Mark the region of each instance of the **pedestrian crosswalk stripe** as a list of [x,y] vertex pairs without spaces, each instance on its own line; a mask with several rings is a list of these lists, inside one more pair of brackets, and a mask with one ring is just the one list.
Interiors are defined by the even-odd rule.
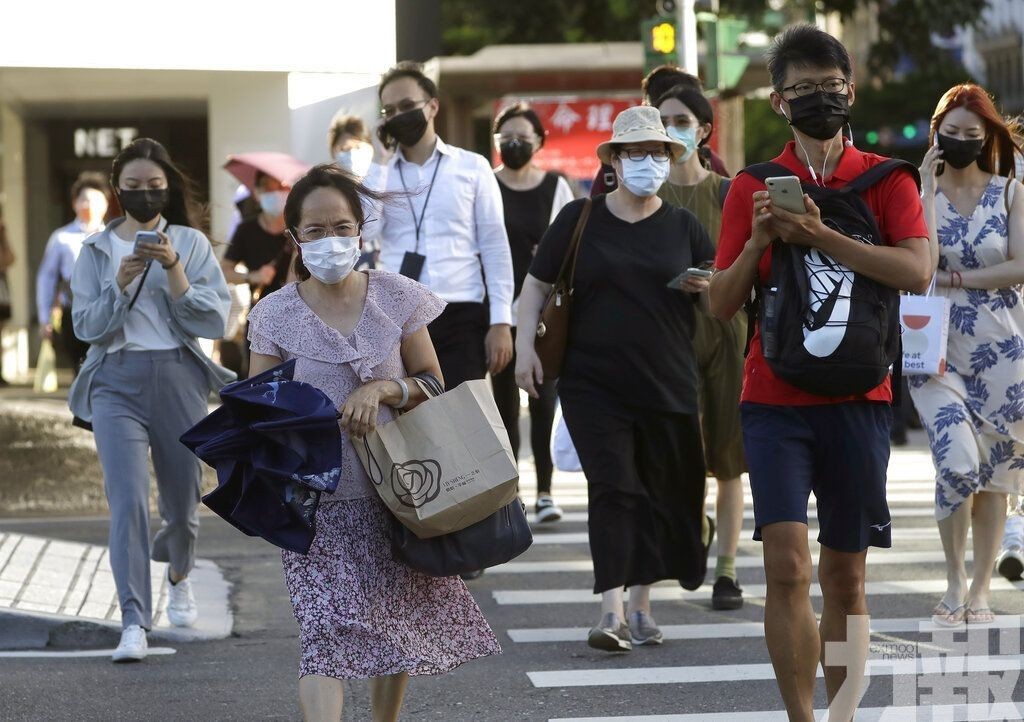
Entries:
[[[593,570],[593,562],[589,559],[524,562],[516,561],[510,562],[488,569],[488,574],[520,574],[589,572]],[[873,566],[880,565],[945,563],[945,556],[942,551],[920,551],[906,552],[872,548],[869,553],[869,564]],[[764,563],[762,555],[754,556],[739,556],[735,558],[735,567],[761,569]],[[972,561],[974,554],[969,549],[966,553],[966,562]],[[717,557],[710,557],[708,561],[709,568],[715,566]]]
[[[938,705],[859,708],[856,715],[857,722],[906,722],[910,720],[943,720],[947,722],[981,722],[1024,719],[1024,703]],[[685,714],[643,715],[560,718],[551,718],[550,722],[788,722],[787,712],[779,711],[761,711],[710,713],[705,712]],[[828,710],[815,710],[815,720],[823,720]]]
[[[767,680],[775,680],[774,670],[770,663],[682,666],[678,667],[607,668],[568,670],[533,671],[526,673],[536,688],[678,684]],[[940,674],[954,672],[983,673],[1021,670],[1024,659],[1023,655],[972,655],[963,657],[929,656],[895,660],[869,659],[864,670],[868,676]],[[819,665],[816,676],[821,677],[822,673]]]
[[[933,508],[914,507],[910,508],[900,508],[890,508],[890,515],[894,518],[934,518],[935,512]],[[584,511],[565,511],[559,521],[563,523],[586,523],[588,519],[588,513]],[[535,515],[531,513],[527,515],[531,524],[537,524],[541,526],[548,526],[548,522],[538,522]],[[743,518],[748,521],[754,518],[753,509],[745,509]],[[714,499],[708,501],[707,513],[714,516]],[[817,519],[816,509],[810,508],[807,515],[811,519]]]
[[[589,540],[587,532],[554,532],[543,531],[534,534],[533,544],[537,545],[576,544],[587,544]],[[939,540],[939,534],[938,528],[933,526],[926,527],[894,528],[891,535],[893,540]],[[746,529],[741,532],[740,545],[748,544],[760,546],[760,542],[756,542],[750,538],[752,531]],[[811,527],[808,531],[808,539],[815,540],[818,534],[818,529]]]
[[[887,493],[886,499],[889,504],[907,503],[921,505],[934,506],[934,487],[929,491],[923,491],[895,492]],[[587,507],[588,499],[586,492],[576,492],[568,494],[556,492],[555,499],[560,506],[574,506]],[[534,492],[521,490],[521,498],[530,508],[535,504],[536,496]],[[744,504],[746,508],[752,508],[752,498],[748,492],[744,496]],[[709,503],[713,503],[715,494],[708,492]],[[811,504],[813,508],[813,498]]]
[[[543,590],[496,590],[491,593],[498,605],[578,604],[597,602],[601,596],[584,589],[547,589]],[[889,595],[934,594],[946,591],[947,583],[945,579],[926,579],[919,580],[875,581],[865,583],[865,590],[868,597],[876,595]],[[650,593],[652,601],[705,601],[711,599],[711,589],[707,584],[694,591],[682,590],[676,582],[664,581],[653,585]],[[1001,578],[992,578],[991,587],[992,592],[1024,590],[1024,581],[1011,582]],[[766,592],[766,584],[744,584],[744,593],[749,598],[763,598]],[[821,590],[819,584],[811,584],[809,593],[813,597],[821,597]]]
[[[763,622],[729,622],[727,623],[675,625],[659,625],[665,640],[762,638],[764,634]],[[511,629],[507,632],[512,641],[518,643],[543,643],[586,642],[589,627],[565,627],[561,628],[541,628]],[[871,632],[876,633],[929,633],[948,629],[937,626],[928,619],[918,618],[895,618],[891,619],[871,619]],[[998,615],[994,623],[985,626],[989,629],[1021,629],[1024,618],[1018,615]]]

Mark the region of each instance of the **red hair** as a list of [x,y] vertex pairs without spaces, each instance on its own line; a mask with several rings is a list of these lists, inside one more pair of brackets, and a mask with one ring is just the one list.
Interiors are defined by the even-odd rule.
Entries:
[[981,87],[972,83],[963,83],[950,88],[939,101],[931,119],[929,145],[935,143],[935,136],[946,115],[955,108],[963,108],[974,113],[982,119],[986,132],[986,139],[977,162],[982,171],[1003,176],[1015,176],[1015,164],[1014,153],[1024,153],[1013,137],[1021,135],[1016,123],[1011,124],[1000,115],[990,95]]

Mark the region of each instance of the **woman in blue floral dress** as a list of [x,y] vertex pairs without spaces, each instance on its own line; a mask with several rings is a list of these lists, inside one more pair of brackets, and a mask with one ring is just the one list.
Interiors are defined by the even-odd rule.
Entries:
[[[942,376],[912,377],[912,395],[928,432],[936,471],[936,516],[947,564],[947,592],[934,611],[933,621],[944,626],[991,623],[994,618],[987,598],[1006,515],[1007,495],[1024,491],[1024,306],[1020,290],[1024,279],[1024,203],[1021,184],[1013,177],[1014,155],[1020,151],[987,93],[977,85],[957,85],[942,96],[931,122],[933,145],[922,168],[925,200],[934,207],[933,261],[937,263],[936,292],[951,299],[947,370]],[[973,534],[973,578],[968,586],[965,555],[969,528]],[[936,179],[936,164],[945,166]]]

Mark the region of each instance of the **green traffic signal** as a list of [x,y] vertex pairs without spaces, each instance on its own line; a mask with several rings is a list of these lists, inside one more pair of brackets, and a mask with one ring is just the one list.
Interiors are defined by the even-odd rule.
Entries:
[[879,133],[876,131],[868,131],[865,135],[867,142],[872,145],[876,145],[879,140]]

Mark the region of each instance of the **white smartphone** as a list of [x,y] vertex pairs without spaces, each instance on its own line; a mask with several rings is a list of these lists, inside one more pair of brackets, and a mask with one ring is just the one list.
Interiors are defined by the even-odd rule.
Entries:
[[803,214],[806,210],[803,199],[803,191],[799,179],[795,176],[784,176],[780,177],[769,177],[765,181],[773,205],[777,206],[792,213]]

